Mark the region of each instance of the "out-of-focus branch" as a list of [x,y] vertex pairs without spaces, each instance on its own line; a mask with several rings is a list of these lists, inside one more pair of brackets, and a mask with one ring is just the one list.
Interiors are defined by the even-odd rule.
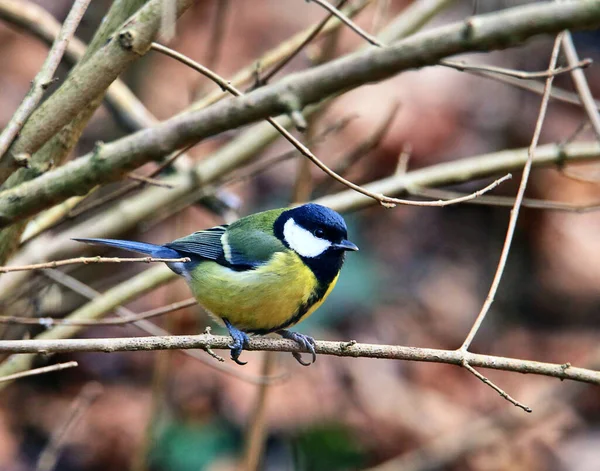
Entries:
[[[218,179],[228,172],[245,164],[279,137],[279,133],[267,123],[256,125],[247,130],[199,164],[191,178],[185,175],[171,179],[176,187],[168,193],[162,192],[155,192],[153,187],[119,204],[117,212],[112,208],[86,222],[85,226],[79,225],[73,228],[74,237],[110,237],[125,231],[156,212],[157,208],[177,205],[191,194],[198,192],[198,188]],[[417,0],[407,8],[380,33],[381,41],[394,42],[417,31],[438,13],[450,4],[454,0]],[[40,254],[65,253],[65,255],[53,256],[44,260],[70,257],[75,254],[75,244],[55,244],[56,238],[44,238],[22,250],[18,257],[20,264],[33,263],[40,260]],[[303,114],[307,117],[322,107],[323,103],[303,109]],[[291,126],[291,119],[281,116],[277,121],[286,128]],[[9,284],[15,287],[21,277],[13,275]],[[278,58],[278,48],[261,61],[270,57],[274,60]],[[357,12],[364,6],[366,1],[356,5]],[[302,41],[305,32],[297,36],[297,41]],[[331,19],[325,29],[337,22]],[[217,98],[222,97],[224,92],[219,91]],[[43,246],[43,250],[36,249]],[[350,10],[346,13],[351,16]],[[49,246],[55,247],[49,250]],[[195,105],[201,108],[200,104]]]
[[[550,96],[550,91],[553,83],[554,75],[549,75],[545,83],[544,95],[543,94],[533,136],[527,154],[527,159],[524,166],[520,183],[510,215],[509,222],[503,247],[494,277],[487,296],[480,311],[477,316],[461,347],[461,350],[467,351],[482,324],[494,300],[502,278],[512,243],[520,211],[521,204],[526,190],[528,181],[546,113]],[[552,71],[556,65],[562,39],[564,33],[562,32],[556,37],[548,69],[548,71]]]
[[79,422],[85,413],[103,390],[101,383],[91,382],[83,387],[78,395],[73,401],[62,423],[53,433],[48,443],[40,455],[37,462],[36,471],[52,471],[55,467],[58,461],[65,440]]
[[[0,0],[0,18],[21,28],[47,44],[52,44],[60,32],[61,24],[49,13],[37,4],[24,0]],[[107,90],[105,97],[109,109],[117,121],[129,131],[136,131],[140,129],[157,123],[158,121],[120,79],[116,79]],[[86,45],[76,37],[72,37],[67,46],[63,60],[71,65],[75,65],[84,55],[86,51]]]
[[[307,46],[312,40],[316,38],[332,17],[334,17],[333,13],[330,13],[319,23],[312,28],[300,44],[288,55],[284,58],[263,76],[258,77],[253,88],[266,84],[275,75],[282,69]],[[341,0],[338,4],[338,8],[344,4],[347,0]],[[260,75],[258,69],[256,75]]]
[[184,262],[189,262],[191,259],[186,257],[182,258],[172,259],[148,257],[136,258],[98,257],[84,257],[62,260],[53,261],[45,263],[22,266],[0,267],[0,273],[6,273],[20,271],[26,271],[53,268],[57,268],[63,266],[78,264],[114,263],[127,263],[132,262],[147,263],[162,262],[169,263]]
[[[588,116],[597,139],[600,141],[600,116],[593,96],[590,90],[585,74],[581,69],[576,68],[570,72],[581,102]],[[562,47],[569,66],[572,66],[580,61],[570,33],[566,31],[563,36],[562,41]]]
[[[502,172],[511,171],[517,171],[522,168],[527,159],[527,148],[521,148],[497,152],[434,165],[402,174],[397,174],[364,186],[372,191],[388,194],[419,193],[420,188],[432,187],[462,183],[481,178],[487,178]],[[564,147],[552,144],[537,147],[533,160],[533,166],[538,167],[551,166],[563,161],[570,163],[600,160],[600,145],[593,143],[575,143]],[[339,193],[318,198],[314,202],[333,208],[341,212],[351,211],[361,209],[373,204],[373,200],[350,189]]]
[[0,383],[13,381],[20,378],[42,374],[44,374],[78,366],[78,363],[75,361],[68,361],[70,362],[61,363],[38,368],[23,371],[13,374],[0,377]]
[[[371,192],[367,189],[348,180],[329,167],[306,146],[297,139],[283,126],[271,117],[265,119],[303,155],[333,179],[354,190],[372,198],[384,206],[391,207],[397,204],[405,204],[419,206],[434,206],[441,207],[459,203],[475,198],[491,190],[507,179],[511,178],[510,174],[506,175],[484,188],[466,196],[444,201],[418,201],[402,200]],[[238,97],[245,96],[242,92],[232,86],[228,82],[213,71],[192,60],[186,56],[163,45],[156,43],[152,43],[151,48],[156,51],[163,53],[185,64],[214,81],[223,89]],[[299,122],[306,123],[299,110],[291,110],[291,121],[296,121],[296,125],[300,126]],[[294,120],[294,113],[298,114]],[[304,128],[306,124],[300,124]]]
[[[255,152],[255,146],[261,145],[258,132],[254,129],[243,135],[244,139],[234,141],[231,146],[227,146],[199,165],[196,170],[197,178],[177,177],[168,180],[176,187],[170,191],[153,187],[134,197],[121,203],[116,209],[89,219],[82,223],[51,237],[43,236],[24,247],[12,263],[27,264],[73,256],[85,249],[86,245],[70,242],[70,238],[93,237],[113,237],[150,217],[166,205],[171,205],[200,187],[212,183]],[[400,195],[424,188],[462,183],[521,169],[527,158],[527,148],[521,148],[466,158],[434,165],[402,174],[397,174],[366,185],[371,191],[394,195]],[[552,166],[560,162],[573,163],[600,160],[600,143],[574,143],[567,146],[549,145],[537,147],[533,162],[534,167]],[[375,200],[351,190],[347,190],[319,198],[313,201],[341,212],[354,211],[375,204]],[[28,276],[28,272],[19,272],[0,278],[0,299],[16,292]],[[264,123],[264,128],[269,128],[270,124]]]
[[[578,213],[586,213],[600,210],[600,202],[589,203],[585,204],[553,201],[529,198],[524,198],[521,205],[523,207],[555,211],[560,211]],[[417,196],[422,196],[432,198],[442,198],[444,199],[455,198],[465,194],[464,193],[442,190],[426,188],[410,188],[410,194]],[[493,196],[485,195],[467,202],[473,204],[507,207],[512,207],[514,203],[514,197],[493,195]]]
[[74,320],[67,318],[37,317],[0,316],[0,323],[9,324],[38,325],[40,326],[50,327],[59,325],[74,326],[120,326],[159,316],[192,306],[197,305],[196,298],[190,298],[185,300],[177,302],[134,315],[127,314],[119,318],[100,319],[88,320]]
[[[257,71],[270,68],[274,64],[276,68],[280,62],[285,61],[291,55],[301,47],[306,38],[318,25],[312,26],[301,32],[296,34],[281,44],[265,54],[252,64],[239,71],[229,81],[232,86],[239,87],[251,81],[256,79]],[[217,89],[188,108],[196,110],[205,108],[228,96],[221,89]],[[344,24],[335,18],[329,21],[319,32],[316,37],[319,38],[338,30]],[[369,4],[370,0],[363,0],[355,4],[350,5],[342,9],[348,17],[352,17],[359,13]]]
[[[467,361],[471,366],[529,374],[534,374],[600,385],[600,372],[583,368],[574,367],[570,363],[556,364],[464,352],[457,350],[446,350],[390,345],[368,344],[354,342],[315,341],[316,354],[344,357],[388,359],[450,364],[462,367],[462,362]],[[228,336],[215,336],[211,334],[199,334],[201,335],[91,339],[63,339],[59,340],[41,339],[0,341],[0,352],[16,354],[92,352],[143,351],[175,349],[228,349],[232,339]],[[298,344],[290,340],[261,337],[251,337],[246,350],[255,351],[305,352]]]
[[[159,30],[161,15],[161,0],[150,0],[127,22],[120,29],[109,42],[102,47],[78,68],[77,74],[71,74],[57,91],[34,112],[24,127],[18,140],[12,144],[9,150],[0,160],[0,181],[4,181],[16,167],[15,156],[24,153],[32,154],[38,150],[46,141],[74,118],[91,101],[101,95],[126,67],[145,53]],[[177,0],[177,11],[179,15],[192,4],[194,0]]]
[[363,53],[355,53],[308,71],[295,74],[274,85],[270,85],[234,100],[227,100],[204,110],[187,112],[152,128],[97,148],[94,152],[34,180],[0,194],[0,226],[5,226],[74,195],[86,192],[95,185],[116,180],[126,172],[150,160],[159,158],[173,149],[271,115],[290,112],[339,92],[350,89],[365,83],[386,78],[402,70],[436,63],[443,57],[461,52],[501,48],[518,44],[532,36],[564,29],[590,27],[600,23],[600,3],[536,4],[513,8],[472,18],[467,21],[435,29],[412,37],[388,47]]
[[[41,69],[32,82],[30,91],[14,114],[9,122],[0,135],[0,162],[5,153],[25,123],[40,101],[45,91],[52,82],[54,74],[60,63],[69,42],[73,37],[76,30],[89,4],[90,0],[76,0],[73,5],[62,27],[55,40]],[[28,158],[18,157],[17,165],[26,166]],[[19,154],[14,155],[16,158]]]
[[309,0],[307,1],[316,3],[336,17],[347,26],[371,44],[379,47],[383,47],[383,44],[375,37],[366,32],[334,6],[329,3],[325,0]]

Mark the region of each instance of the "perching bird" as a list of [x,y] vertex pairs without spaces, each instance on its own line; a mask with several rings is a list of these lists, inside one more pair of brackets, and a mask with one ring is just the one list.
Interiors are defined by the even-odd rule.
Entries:
[[[185,278],[200,305],[224,323],[232,338],[231,357],[237,364],[246,364],[238,359],[248,341],[248,334],[278,333],[283,337],[295,341],[312,353],[312,363],[316,358],[313,338],[286,329],[306,318],[319,307],[335,286],[347,251],[355,251],[359,248],[347,239],[347,229],[344,220],[337,212],[318,204],[307,204],[291,209],[276,209],[253,214],[228,225],[218,226],[197,232],[164,245],[109,239],[73,239],[82,242],[105,245],[142,253],[158,258],[191,258],[190,262],[167,263],[170,269]],[[293,355],[302,365],[307,365],[297,352]]]

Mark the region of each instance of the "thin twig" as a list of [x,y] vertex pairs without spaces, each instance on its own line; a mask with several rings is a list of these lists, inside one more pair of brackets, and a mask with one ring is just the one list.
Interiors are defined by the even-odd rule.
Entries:
[[[584,72],[578,68],[574,68],[570,73],[581,102],[588,116],[593,128],[596,137],[600,142],[600,116],[593,96],[591,92]],[[569,31],[565,31],[562,40],[562,49],[568,62],[569,66],[573,66],[579,62],[578,54],[573,43],[571,35]]]
[[[306,36],[303,41],[298,44],[295,49],[288,54],[284,59],[279,62],[268,72],[263,76],[257,78],[255,85],[251,89],[251,90],[257,87],[265,84],[282,69],[307,46],[312,40],[316,38],[326,25],[331,18],[335,16],[331,11],[323,20],[314,26],[311,30],[307,32]],[[338,4],[337,8],[341,8],[347,0],[341,0]]]
[[73,430],[92,404],[103,391],[102,386],[98,383],[94,382],[90,382],[83,387],[78,395],[73,401],[62,424],[54,431],[48,443],[40,455],[36,467],[36,471],[51,471],[56,467],[60,454],[66,438]]
[[[474,70],[467,70],[464,72],[472,75],[493,80],[499,82],[513,86],[513,87],[528,91],[539,95],[543,95],[544,87],[543,83],[535,81],[526,81],[508,76],[499,75],[491,72]],[[550,94],[551,99],[573,105],[581,106],[582,104],[580,98],[577,94],[554,86]],[[600,101],[594,101],[596,108],[600,109]]]
[[148,311],[133,315],[126,315],[120,318],[99,319],[87,321],[83,321],[73,320],[66,318],[40,317],[36,318],[19,316],[0,316],[0,324],[35,325],[40,325],[48,328],[61,325],[72,326],[86,326],[90,327],[99,326],[122,326],[142,320],[156,317],[179,310],[199,304],[194,298],[188,298],[188,299],[157,308]]
[[513,398],[503,390],[486,377],[481,374],[471,366],[469,364],[467,361],[463,361],[462,366],[479,379],[484,383],[496,391],[503,398],[517,407],[521,408],[526,412],[531,413],[533,409],[519,402]]
[[21,271],[45,269],[50,268],[55,268],[68,265],[81,264],[112,263],[128,263],[132,262],[145,263],[154,263],[158,262],[171,263],[181,262],[186,263],[190,261],[189,257],[175,258],[177,259],[148,257],[134,258],[104,257],[97,256],[95,257],[81,257],[36,264],[20,266],[8,266],[0,267],[0,273],[5,273]]
[[166,183],[156,179],[149,177],[132,173],[128,175],[128,178],[132,180],[150,185],[169,189],[173,189],[174,187],[172,184]]
[[600,183],[600,177],[593,177],[580,175],[569,169],[563,168],[559,171],[562,175],[569,179],[582,183],[597,185]]
[[[84,200],[80,201],[76,207],[67,213],[67,218],[75,218],[83,213],[99,207],[123,196],[138,188],[140,188],[146,183],[138,181],[127,185],[125,185],[115,191],[95,200],[89,204],[78,206],[85,201]],[[153,171],[146,178],[154,178],[165,169],[174,163],[177,159],[183,155],[195,145],[191,144],[180,150],[175,151],[169,156]]]
[[[351,341],[336,342],[332,341],[315,341],[315,350],[317,354],[344,357],[357,357],[402,360],[456,365],[462,368],[462,362],[466,360],[471,366],[476,367],[554,377],[563,380],[567,379],[592,384],[600,385],[600,372],[573,366],[569,363],[557,364],[540,362],[529,360],[471,353],[458,350],[447,350],[412,347],[396,345],[368,344]],[[0,340],[0,353],[20,354],[25,353],[57,353],[90,352],[147,351],[157,350],[202,349],[209,348],[223,350],[228,350],[232,337],[201,334],[192,335],[110,338]],[[295,342],[290,340],[258,336],[251,338],[245,348],[250,351],[306,352]]]
[[230,0],[219,0],[216,4],[216,12],[214,20],[212,24],[210,40],[209,39],[208,46],[207,63],[209,68],[216,68],[223,46],[223,40],[227,18],[230,6]]
[[311,1],[318,4],[323,8],[327,10],[338,18],[342,22],[372,45],[380,47],[383,47],[383,44],[375,37],[366,32],[350,19],[342,12],[332,5],[325,0],[306,0],[309,2]]
[[[98,300],[104,305],[98,310],[90,309],[95,316],[79,316],[79,312],[85,311],[86,305],[68,316],[72,319],[85,319],[96,318],[112,310],[119,316],[130,321],[137,314],[119,304],[115,306],[106,306],[102,301],[110,298],[110,291],[102,294],[85,284],[63,272],[52,270],[45,270],[43,273],[54,281],[63,285],[91,301],[88,306]],[[255,384],[279,382],[287,378],[285,374],[264,378],[244,373],[228,365],[215,363],[196,351],[192,350],[181,350],[185,355],[189,356],[211,368],[247,382]],[[129,322],[142,331],[151,335],[158,336],[171,335],[167,331],[145,319]],[[62,335],[74,336],[79,330],[76,325],[53,328],[43,333],[50,338],[58,338]],[[123,284],[119,287],[113,288],[113,292],[122,288]],[[65,333],[65,329],[69,329],[70,326],[72,331]],[[129,280],[135,284],[136,279]]]
[[463,72],[485,72],[491,74],[497,74],[524,80],[528,80],[546,78],[563,74],[568,72],[572,73],[592,65],[593,60],[588,58],[580,61],[578,59],[564,67],[559,67],[551,71],[547,70],[544,71],[530,72],[492,66],[472,65],[467,64],[461,61],[441,60],[438,64]]
[[[475,198],[489,191],[512,176],[507,175],[497,180],[490,185],[465,197],[454,200],[444,201],[416,201],[394,198],[372,192],[367,189],[348,180],[338,174],[332,170],[289,132],[286,128],[274,119],[269,117],[265,119],[303,155],[309,159],[328,175],[348,187],[379,202],[382,206],[390,208],[398,204],[418,206],[441,207],[459,203]],[[244,95],[243,93],[231,85],[219,75],[184,55],[165,46],[154,42],[151,46],[151,49],[169,56],[196,70],[217,83],[223,89],[238,97]]]
[[[268,52],[264,54],[250,65],[237,72],[229,82],[236,87],[240,87],[253,80],[256,84],[257,74],[259,70],[266,69],[283,61],[296,51],[302,50],[301,46],[309,34],[319,25],[314,25],[295,35]],[[219,88],[198,102],[192,105],[192,109],[202,109],[214,104],[227,96]],[[339,29],[344,24],[336,18],[336,21],[330,21],[317,33],[317,37],[322,37]],[[349,5],[344,10],[350,18],[361,11],[369,4],[371,0],[361,0],[359,3]],[[261,78],[260,83],[265,82],[267,78]]]
[[[275,156],[263,159],[248,167],[244,172],[240,172],[220,182],[218,186],[228,186],[254,177],[272,168],[276,165],[286,161],[298,155],[297,149],[291,149]],[[309,141],[309,145],[313,146],[322,142],[331,134],[336,134],[345,128],[350,121],[357,118],[359,115],[351,115],[335,122]]]
[[54,74],[60,63],[66,48],[70,40],[73,36],[91,0],[76,0],[73,5],[41,69],[32,82],[31,89],[17,110],[13,115],[10,121],[0,135],[0,158],[3,156],[12,143],[27,120],[40,101],[45,91],[52,82]]
[[68,361],[70,362],[61,363],[43,367],[32,369],[25,371],[1,377],[0,378],[0,382],[6,382],[11,381],[25,377],[48,373],[78,366],[78,362],[74,361]]
[[[257,396],[253,408],[253,412],[247,428],[246,439],[244,463],[243,471],[254,471],[259,470],[265,442],[266,430],[266,421],[267,401],[269,386],[268,384],[262,384],[258,386]],[[271,375],[273,370],[275,357],[273,352],[265,352],[262,359],[261,375],[266,377]]]
[[[338,174],[344,176],[350,168],[356,164],[361,159],[368,155],[370,151],[376,148],[380,143],[389,130],[400,108],[400,104],[396,102],[391,105],[389,110],[380,123],[367,138],[367,139],[347,152],[341,158],[337,158],[338,163],[333,170]],[[314,191],[315,194],[324,194],[335,180],[328,178],[317,185]]]
[[[521,180],[510,217],[504,244],[500,257],[495,275],[485,301],[474,323],[465,340],[460,348],[461,351],[467,351],[484,320],[493,302],[502,278],[510,250],[515,231],[520,209],[527,185],[534,157],[535,152],[539,139],[549,100],[554,75],[550,75],[546,80],[544,93],[541,102],[540,109],[531,143],[528,150],[528,156],[523,171]],[[553,49],[548,70],[552,70],[555,67],[560,49],[560,45],[563,33],[559,33],[556,38]]]
[[[536,199],[532,198],[523,198],[521,206],[526,208],[581,213],[586,213],[600,210],[600,202],[584,204],[580,204]],[[432,198],[440,198],[447,199],[461,197],[463,193],[439,189],[410,187],[408,190],[410,194],[417,196],[422,196]],[[468,202],[474,204],[507,207],[513,207],[515,198],[510,196],[486,195]]]

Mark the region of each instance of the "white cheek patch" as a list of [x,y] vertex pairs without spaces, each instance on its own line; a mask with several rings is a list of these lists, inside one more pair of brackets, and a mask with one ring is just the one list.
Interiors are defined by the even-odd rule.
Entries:
[[303,257],[310,258],[316,257],[320,255],[324,252],[331,246],[331,242],[315,236],[309,231],[296,224],[293,218],[289,218],[284,225],[283,235],[290,248]]

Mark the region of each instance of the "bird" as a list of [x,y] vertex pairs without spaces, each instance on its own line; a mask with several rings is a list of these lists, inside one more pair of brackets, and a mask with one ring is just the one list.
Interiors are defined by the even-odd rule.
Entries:
[[169,268],[185,279],[198,303],[214,318],[226,327],[233,341],[229,346],[232,360],[240,365],[247,364],[239,359],[243,350],[249,343],[249,335],[263,335],[274,333],[294,341],[311,354],[312,362],[305,362],[299,352],[293,352],[294,358],[303,365],[308,366],[316,360],[315,340],[311,337],[288,329],[311,315],[330,294],[337,282],[347,251],[357,251],[358,247],[348,240],[346,222],[336,211],[318,204],[310,203],[290,208],[273,209],[252,214],[227,225],[220,225],[196,232],[163,245],[125,240],[93,238],[73,238],[79,242],[109,246],[145,254],[157,258],[190,258],[188,262],[166,262]]

